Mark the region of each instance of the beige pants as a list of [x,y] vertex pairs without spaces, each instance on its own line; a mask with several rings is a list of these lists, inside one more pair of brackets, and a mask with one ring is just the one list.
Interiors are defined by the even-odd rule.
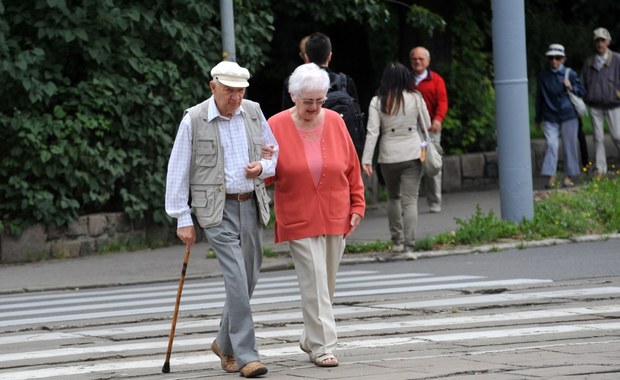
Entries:
[[290,247],[298,279],[302,302],[302,312],[304,325],[300,339],[300,344],[306,349],[311,351],[313,356],[319,356],[326,353],[333,353],[337,345],[337,336],[336,327],[332,304],[335,289],[336,275],[345,247],[345,241],[343,236],[328,235],[301,239],[288,242]]

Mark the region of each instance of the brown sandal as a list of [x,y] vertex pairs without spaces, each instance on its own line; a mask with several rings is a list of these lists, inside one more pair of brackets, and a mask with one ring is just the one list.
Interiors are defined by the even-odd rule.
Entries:
[[213,341],[211,345],[211,349],[214,354],[218,356],[221,360],[221,368],[227,372],[231,373],[240,372],[237,366],[235,357],[232,355],[227,355],[223,354],[219,347],[217,346],[216,341]]

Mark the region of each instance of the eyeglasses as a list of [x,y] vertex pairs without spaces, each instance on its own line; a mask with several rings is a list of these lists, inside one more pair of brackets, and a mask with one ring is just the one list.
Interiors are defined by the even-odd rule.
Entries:
[[327,99],[326,98],[318,99],[304,99],[302,98],[301,100],[303,105],[308,107],[314,105],[321,106],[325,103]]
[[563,59],[565,57],[559,56],[549,56],[548,59],[550,60],[554,60],[559,61]]

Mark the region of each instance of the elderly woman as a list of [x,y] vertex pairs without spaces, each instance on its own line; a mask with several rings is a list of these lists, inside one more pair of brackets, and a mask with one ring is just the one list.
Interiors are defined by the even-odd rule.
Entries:
[[364,191],[358,158],[342,117],[335,112],[322,108],[330,82],[327,72],[311,62],[300,66],[294,71],[289,80],[289,90],[294,106],[271,117],[268,122],[277,140],[283,142],[279,148],[279,158],[276,174],[272,179],[275,184],[275,242],[288,241],[295,266],[301,293],[304,326],[300,337],[300,347],[315,365],[322,367],[338,366],[338,361],[333,354],[337,344],[336,326],[332,306],[337,272],[345,247],[345,238],[353,232],[364,215],[365,207]]
[[420,182],[422,173],[420,140],[420,128],[429,128],[431,121],[423,98],[420,92],[410,89],[414,79],[410,70],[400,63],[389,63],[384,71],[377,94],[370,102],[366,140],[362,160],[362,166],[365,174],[369,176],[373,174],[372,161],[376,145],[380,134],[378,162],[385,181],[388,193],[388,221],[394,252],[413,251],[415,246],[418,211],[417,207]]
[[547,188],[555,187],[556,174],[558,161],[559,137],[561,135],[564,152],[564,168],[565,176],[562,182],[562,187],[574,187],[573,179],[580,175],[578,144],[578,115],[568,95],[568,90],[579,96],[583,95],[584,91],[577,73],[572,70],[566,76],[568,68],[564,66],[565,58],[564,46],[557,44],[551,44],[546,53],[548,61],[548,67],[541,72],[538,78],[536,97],[536,113],[535,118],[536,126],[540,127],[541,121],[546,141],[546,151],[540,175],[548,177]]

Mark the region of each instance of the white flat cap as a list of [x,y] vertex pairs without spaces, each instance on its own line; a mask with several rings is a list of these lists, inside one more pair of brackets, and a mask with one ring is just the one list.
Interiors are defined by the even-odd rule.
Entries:
[[608,41],[611,41],[611,36],[608,30],[602,27],[598,27],[600,28],[595,29],[593,33],[593,38],[594,40],[599,39],[604,39]]
[[248,87],[249,85],[248,79],[250,78],[250,74],[248,70],[240,66],[236,62],[226,61],[222,61],[212,68],[211,73],[212,78],[229,87]]

